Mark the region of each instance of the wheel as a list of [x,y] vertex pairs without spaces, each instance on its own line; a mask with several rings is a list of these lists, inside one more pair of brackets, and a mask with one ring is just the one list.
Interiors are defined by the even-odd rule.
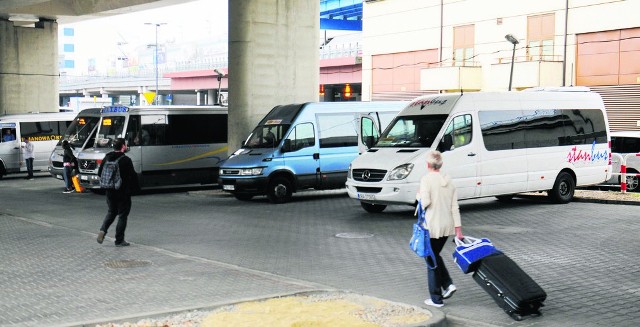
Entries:
[[514,196],[514,194],[510,194],[508,195],[504,195],[496,196],[497,200],[500,202],[506,203],[511,202]]
[[[640,191],[640,182],[638,177],[636,176],[628,176],[626,177],[627,191],[632,192],[636,192]],[[634,170],[629,169],[628,173],[632,174],[636,174],[638,173]]]
[[575,182],[570,174],[566,172],[561,172],[556,179],[552,190],[549,190],[548,194],[552,201],[556,203],[567,203],[571,201],[574,195],[575,189]]
[[385,205],[380,205],[363,202],[361,202],[361,205],[364,210],[370,213],[380,213],[385,210],[387,206]]
[[292,194],[292,190],[293,186],[291,181],[287,178],[283,177],[275,177],[269,182],[267,190],[267,196],[272,203],[284,203],[290,201]]
[[243,201],[248,201],[252,199],[253,197],[253,195],[247,194],[243,194],[235,193],[233,194],[236,199]]

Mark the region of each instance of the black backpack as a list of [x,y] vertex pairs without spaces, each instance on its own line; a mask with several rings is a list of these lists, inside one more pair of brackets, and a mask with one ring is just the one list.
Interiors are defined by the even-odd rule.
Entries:
[[120,159],[124,157],[124,154],[114,161],[106,161],[103,167],[100,178],[100,187],[103,189],[112,189],[119,190],[122,184],[122,180],[121,177],[118,163]]

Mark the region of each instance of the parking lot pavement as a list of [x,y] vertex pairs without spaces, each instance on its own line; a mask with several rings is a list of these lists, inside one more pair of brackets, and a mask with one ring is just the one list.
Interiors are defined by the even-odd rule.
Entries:
[[[62,182],[40,176],[34,182],[11,178],[0,181],[0,290],[0,326],[71,326],[154,315],[236,301],[325,288],[350,291],[419,307],[426,296],[426,269],[408,247],[413,217],[411,208],[395,206],[380,214],[368,214],[342,191],[312,192],[295,195],[293,202],[274,206],[262,198],[241,202],[218,190],[154,192],[134,197],[126,238],[134,244],[128,248],[115,248],[110,237],[100,246],[94,240],[106,206],[103,196],[92,194],[62,194]],[[576,202],[564,205],[553,205],[541,199],[518,198],[506,205],[491,199],[463,201],[461,207],[464,234],[489,238],[537,281],[549,295],[542,316],[516,322],[503,313],[469,276],[459,271],[451,260],[452,244],[446,245],[442,255],[459,290],[441,310],[455,326],[603,326],[640,326],[640,283],[637,278],[640,269],[635,263],[640,259],[639,220],[634,206]]]

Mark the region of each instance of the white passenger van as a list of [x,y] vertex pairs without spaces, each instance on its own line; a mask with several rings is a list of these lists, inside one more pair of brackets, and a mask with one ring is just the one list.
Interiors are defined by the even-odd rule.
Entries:
[[101,108],[91,108],[80,111],[71,123],[60,140],[58,142],[50,155],[48,170],[52,177],[63,180],[63,156],[62,141],[67,140],[71,146],[76,157],[79,155],[77,154],[86,148],[93,147],[97,128],[100,118]]
[[326,102],[283,105],[274,107],[258,124],[243,144],[242,148],[237,151],[224,162],[221,168],[220,181],[224,190],[230,192],[239,200],[248,200],[257,195],[266,195],[272,203],[281,203],[289,201],[294,192],[305,189],[335,189],[344,187],[349,164],[359,153],[366,150],[365,144],[373,144],[382,131],[408,102]]
[[[626,177],[627,191],[634,192],[640,191],[640,182],[636,174],[640,173],[640,156],[634,155],[635,154],[640,154],[640,131],[618,131],[610,133],[611,141],[611,152],[614,154],[619,154],[622,158],[626,157],[627,176]],[[612,169],[613,173],[620,173],[622,162],[618,156],[614,156],[612,159]],[[611,185],[620,186],[621,179],[621,175],[612,175],[610,179],[604,184]]]
[[76,115],[75,113],[30,113],[28,114],[20,114],[0,116],[0,127],[2,134],[0,141],[0,179],[4,175],[11,173],[26,172],[26,165],[24,155],[21,146],[25,139],[29,139],[34,145],[34,160],[33,167],[34,171],[46,170],[51,152]]
[[141,187],[149,188],[196,184],[213,184],[217,182],[219,163],[227,157],[227,108],[218,106],[146,106],[142,107],[108,106],[102,109],[94,146],[83,150],[77,156],[79,164],[79,179],[82,186],[89,189],[99,189],[99,172],[106,154],[112,150],[113,141],[117,138],[125,138],[129,148],[127,155],[132,159],[135,170],[138,174]]
[[443,171],[451,176],[456,187],[459,199],[495,196],[500,200],[509,200],[517,193],[533,191],[547,191],[551,199],[559,204],[572,201],[575,187],[602,183],[611,176],[611,167],[607,117],[601,96],[583,87],[566,88],[539,88],[516,92],[488,92],[428,95],[415,99],[397,116],[374,147],[354,160],[351,164],[346,185],[349,196],[360,201],[363,208],[369,212],[381,212],[390,204],[415,204],[420,179],[426,172],[426,154],[436,149],[443,153]]

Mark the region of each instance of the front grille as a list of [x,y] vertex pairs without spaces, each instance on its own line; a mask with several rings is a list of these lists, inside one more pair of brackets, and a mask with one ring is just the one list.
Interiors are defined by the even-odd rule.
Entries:
[[357,181],[364,182],[379,182],[383,180],[386,174],[386,170],[370,169],[354,169],[352,172],[353,179]]
[[221,175],[238,175],[240,174],[240,170],[238,169],[221,169]]
[[56,161],[52,161],[52,165],[54,168],[58,168],[62,169],[63,167],[63,162]]
[[382,188],[374,187],[356,187],[356,190],[360,193],[377,193],[381,192]]
[[81,170],[94,170],[97,168],[97,164],[95,160],[79,160],[79,165]]

